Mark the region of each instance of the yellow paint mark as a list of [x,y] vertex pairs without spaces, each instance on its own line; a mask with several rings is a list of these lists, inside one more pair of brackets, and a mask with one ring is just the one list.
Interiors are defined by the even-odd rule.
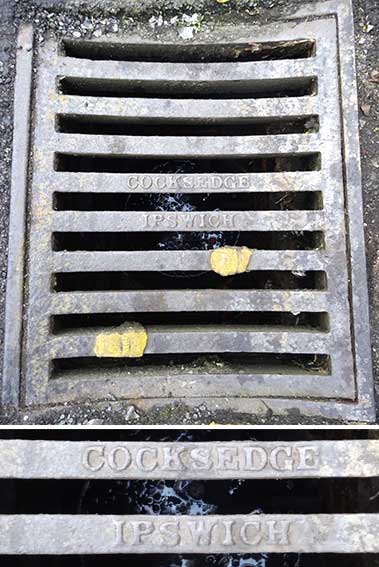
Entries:
[[148,340],[148,335],[145,329],[140,323],[132,322],[128,322],[119,327],[117,331],[101,333],[97,336],[94,350],[97,357],[137,358],[143,356]]
[[228,276],[246,272],[248,268],[252,252],[248,247],[221,247],[211,252],[211,267],[213,271],[223,276]]
[[68,96],[60,93],[59,96],[59,102],[65,105],[67,105],[67,104],[69,100]]

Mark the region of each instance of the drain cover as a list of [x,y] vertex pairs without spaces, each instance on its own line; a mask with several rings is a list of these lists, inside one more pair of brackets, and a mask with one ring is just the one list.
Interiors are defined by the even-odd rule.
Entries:
[[372,391],[358,150],[352,19],[348,2],[326,3],[305,11],[294,20],[262,26],[216,30],[214,41],[183,44],[112,38],[95,41],[50,41],[39,50],[31,164],[29,238],[22,352],[19,326],[12,327],[15,287],[8,288],[8,325],[3,394],[3,402],[30,405],[116,398],[138,399],[146,405],[183,398],[189,404],[206,399],[207,406],[259,413],[266,410],[349,419],[373,419]]
[[[274,514],[257,513],[228,515],[160,515],[155,513],[142,515],[68,514],[16,514],[0,515],[0,554],[46,555],[158,553],[222,554],[239,553],[321,553],[358,554],[379,553],[379,541],[376,536],[379,528],[379,514]],[[277,479],[305,477],[343,477],[378,476],[379,441],[342,441],[246,443],[187,443],[63,442],[11,440],[0,442],[0,477],[5,478],[53,478],[124,479],[139,478],[169,479],[273,478]]]

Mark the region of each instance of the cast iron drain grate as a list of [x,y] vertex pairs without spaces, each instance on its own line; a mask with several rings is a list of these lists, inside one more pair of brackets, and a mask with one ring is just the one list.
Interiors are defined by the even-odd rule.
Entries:
[[[47,42],[39,52],[32,147],[27,285],[22,357],[13,312],[12,289],[8,289],[8,321],[3,398],[5,403],[52,404],[110,397],[136,399],[147,405],[184,398],[189,404],[205,399],[210,407],[227,407],[251,413],[291,411],[348,419],[373,419],[372,388],[361,206],[351,12],[347,2],[338,2],[338,9],[329,3],[319,5],[310,21],[305,17],[264,26],[219,31],[215,42],[184,45],[119,40]],[[213,260],[219,252],[234,254],[248,253],[244,266],[222,276]],[[133,341],[141,340],[145,328],[148,338],[143,357]]]
[[[134,564],[128,557],[151,554],[150,563],[160,565],[159,554],[166,555],[165,565],[188,564],[185,559],[178,563],[172,558],[188,554],[194,555],[189,565],[278,565],[309,566],[320,565],[368,565],[379,552],[377,533],[379,526],[376,497],[379,445],[377,440],[274,442],[176,442],[34,441],[0,440],[0,476],[5,495],[12,494],[12,499],[2,499],[0,516],[2,562],[7,555],[52,556],[54,564],[65,564],[64,556],[81,556],[80,565],[95,564],[106,559],[98,555],[117,555],[115,563]],[[209,562],[208,557],[219,553],[224,560]],[[249,559],[239,562],[235,554],[244,554]],[[144,564],[136,556],[134,565]],[[334,554],[333,559],[325,560],[326,554]],[[203,562],[196,562],[195,556],[202,557]],[[15,565],[15,556],[8,564]]]

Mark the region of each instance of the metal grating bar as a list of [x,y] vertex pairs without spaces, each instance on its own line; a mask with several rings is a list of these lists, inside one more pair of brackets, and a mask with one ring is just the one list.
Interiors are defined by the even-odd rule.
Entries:
[[[182,271],[209,270],[209,254],[205,251],[174,251],[162,251],[158,255],[152,251],[135,252],[131,251],[85,252],[55,252],[54,257],[53,269],[57,272],[62,271],[66,272],[85,271],[114,271],[117,265],[117,271],[144,271],[148,265],[151,270],[175,271],[180,264]],[[295,270],[301,264],[303,271],[314,270],[324,270],[327,260],[325,251],[294,251],[290,250],[278,251],[256,250],[249,263],[248,270]]]
[[79,479],[214,479],[305,478],[374,477],[378,475],[379,440],[371,440],[284,442],[175,442],[165,443],[161,442],[57,441],[11,439],[13,440],[0,440],[0,478]]
[[172,73],[172,63],[128,62],[108,60],[106,67],[102,62],[58,57],[57,66],[57,75],[63,75],[65,79],[73,77],[82,80],[86,78],[99,79],[110,79],[116,81],[141,81],[173,83],[181,81],[186,82],[208,82],[219,83],[233,81],[259,81],[273,79],[280,80],[284,79],[310,77],[317,76],[320,70],[318,58],[292,61],[271,61],[235,63],[231,65],[227,63],[199,63],[187,64],[175,63],[175,74]]
[[150,517],[135,515],[131,516],[67,515],[30,515],[0,516],[0,528],[4,536],[0,541],[0,554],[56,555],[79,554],[173,553],[261,553],[379,553],[379,541],[375,535],[379,529],[379,514],[301,515],[261,515],[257,517],[236,515],[232,516],[207,516],[198,520],[191,516],[181,516],[179,520],[169,516]]
[[320,139],[318,134],[309,134],[305,140],[304,135],[263,136],[229,138],[207,137],[189,137],[184,139],[177,137],[163,137],[155,136],[149,137],[125,136],[100,136],[61,134],[57,136],[56,143],[60,153],[65,153],[79,155],[93,155],[138,156],[151,156],[178,157],[183,158],[188,157],[221,156],[234,156],[232,157],[280,154],[311,154],[320,151]]
[[126,227],[131,232],[139,232],[169,230],[188,231],[202,230],[243,231],[302,231],[316,231],[324,228],[324,214],[319,212],[285,211],[277,212],[256,212],[252,213],[243,211],[207,212],[202,213],[170,212],[144,213],[134,212],[72,212],[54,212],[52,222],[52,230],[57,231],[70,232],[74,231],[91,232],[124,232]]
[[[245,366],[245,373],[238,374],[238,380],[235,380],[236,366],[232,372],[221,374],[218,367],[214,364],[214,371],[210,375],[208,367],[203,374],[199,368],[196,374],[162,370],[156,364],[149,372],[113,369],[108,375],[113,387],[114,395],[121,398],[129,396],[129,399],[139,399],[146,390],[154,390],[153,407],[156,397],[164,398],[168,396],[185,397],[193,402],[193,406],[204,402],[204,397],[221,398],[227,387],[230,397],[243,397],[242,407],[248,412],[252,405],[244,405],[245,400],[254,399],[261,397],[270,402],[272,398],[276,402],[272,395],[272,391],[283,391],[284,398],[293,399],[294,391],[300,390],[306,397],[321,399],[340,399],[351,393],[350,386],[344,380],[331,382],[329,376],[309,372],[305,374],[297,367],[298,374],[282,369],[273,368],[271,373],[261,374],[254,367],[248,375],[249,367]],[[83,369],[78,365],[76,370],[56,370],[48,385],[49,394],[57,399],[59,403],[64,403],[66,392],[69,388],[72,401],[78,401],[83,397],[87,400],[96,400],[100,393],[105,399],[110,389],[103,379],[104,371]],[[254,408],[260,409],[258,402]]]
[[[161,326],[147,327],[149,338],[149,344],[145,351],[146,354],[174,353],[219,352],[269,352],[289,352],[300,353],[329,352],[330,348],[329,344],[330,340],[328,334],[312,333],[312,347],[309,343],[309,333],[277,332],[267,332],[264,336],[257,330],[250,330],[248,325],[241,327],[224,325],[220,331],[218,327],[212,330],[212,326],[208,325],[204,327],[198,326],[195,331],[191,326],[167,327]],[[78,357],[93,357],[98,330],[94,330],[79,334],[71,333],[62,337],[52,339],[48,345],[54,358],[71,357],[73,352]]]
[[218,99],[216,104],[212,101],[199,99],[194,106],[192,99],[170,99],[164,100],[160,99],[116,98],[104,99],[100,97],[80,97],[79,101],[76,96],[62,95],[57,98],[55,109],[57,113],[62,115],[107,116],[132,119],[143,119],[150,115],[155,119],[162,118],[166,120],[193,120],[197,119],[226,121],[233,120],[243,123],[247,119],[257,117],[265,117],[302,116],[318,114],[320,110],[318,98],[313,96],[296,97],[288,97],[284,99],[262,99],[226,100]]
[[236,291],[228,290],[219,290],[216,295],[213,290],[205,290],[185,291],[163,291],[95,292],[67,292],[63,294],[55,293],[51,298],[53,314],[78,313],[91,313],[136,311],[134,312],[155,311],[226,311],[233,310],[256,311],[278,311],[278,305],[285,305],[283,310],[298,313],[304,311],[316,312],[328,310],[328,292],[276,291],[259,290],[253,291],[240,290]]
[[276,172],[266,173],[263,177],[260,173],[228,174],[219,173],[212,176],[205,174],[149,174],[107,173],[101,172],[93,173],[56,171],[54,175],[54,187],[56,191],[95,192],[107,192],[112,193],[117,192],[124,188],[130,193],[143,193],[147,191],[162,193],[173,193],[179,191],[186,193],[194,193],[201,191],[223,193],[228,193],[232,190],[245,193],[255,192],[314,191],[323,190],[321,172],[317,171],[303,172],[294,172],[290,171],[283,173]]

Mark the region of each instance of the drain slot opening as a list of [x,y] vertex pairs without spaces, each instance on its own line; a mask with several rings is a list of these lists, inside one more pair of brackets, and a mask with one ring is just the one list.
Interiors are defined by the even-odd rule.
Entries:
[[51,367],[51,379],[61,379],[67,376],[80,378],[85,372],[88,377],[95,377],[101,375],[105,370],[110,374],[120,372],[126,375],[132,372],[133,376],[143,375],[147,376],[153,370],[155,375],[151,376],[153,382],[156,375],[160,373],[166,375],[191,374],[196,370],[197,374],[211,374],[226,375],[235,373],[244,374],[278,374],[283,375],[304,374],[329,375],[331,370],[330,356],[325,354],[305,354],[245,353],[216,355],[213,353],[169,355],[165,354],[145,354],[141,359],[122,359],[87,357],[53,359]]
[[[49,563],[57,567],[103,567],[105,560],[109,567],[144,567],[148,565],[155,567],[162,567],[184,565],[191,567],[204,567],[210,564],[214,567],[225,567],[225,555],[215,554],[210,555],[204,554],[181,554],[179,564],[176,555],[160,554],[147,554],[139,555],[129,554],[114,556],[92,555],[79,556],[81,555],[53,557],[48,555]],[[301,567],[323,567],[374,567],[378,555],[370,554],[332,554],[319,553],[315,554],[301,554],[301,564],[299,564],[299,555],[278,553],[269,555],[270,567]],[[262,556],[258,554],[227,554],[227,565],[251,567],[265,567],[267,555]],[[19,557],[6,556],[2,558],[2,567],[46,567],[47,556],[24,556],[21,561]]]
[[224,156],[217,158],[204,158],[176,159],[169,156],[165,159],[160,159],[147,157],[139,158],[130,158],[126,156],[114,156],[99,154],[73,154],[56,152],[54,165],[56,171],[79,172],[105,172],[128,173],[236,173],[262,172],[312,171],[321,169],[321,154],[317,152],[302,154],[280,154],[264,157],[253,156],[246,158],[239,158]]
[[[337,507],[340,514],[375,513],[377,506],[369,501],[368,496],[377,484],[377,479],[350,479],[346,478],[310,479],[274,479],[244,480],[236,478],[228,481],[222,480],[213,481],[194,480],[183,483],[179,481],[135,480],[100,480],[92,479],[84,484],[82,480],[63,479],[59,480],[37,480],[1,479],[3,494],[16,493],[18,497],[16,502],[3,498],[0,503],[0,514],[131,514],[146,513],[147,510],[156,513],[164,514],[171,504],[176,512],[176,501],[186,508],[180,512],[185,514],[193,501],[209,513],[215,506],[218,514],[248,514],[252,495],[265,514],[289,514],[289,508],[292,514],[335,514]],[[200,484],[202,489],[199,495],[196,489]],[[364,494],[364,498],[360,501],[359,494]],[[176,513],[173,517],[180,518],[180,514]],[[151,567],[157,567],[154,561]],[[245,567],[255,567],[250,564]]]
[[105,97],[132,97],[178,99],[242,99],[294,97],[310,96],[317,94],[317,77],[304,77],[258,80],[200,81],[166,81],[106,79],[66,76],[57,78],[57,88],[60,93],[70,95]]
[[326,290],[327,285],[325,272],[317,271],[297,272],[260,270],[262,271],[252,271],[226,278],[212,272],[187,272],[183,273],[169,272],[84,272],[55,273],[52,278],[52,287],[54,292],[85,291],[131,290],[178,289],[262,289],[285,290]]
[[127,232],[123,233],[101,232],[53,232],[52,246],[54,251],[126,251],[171,250],[179,249],[190,250],[209,250],[220,244],[246,246],[253,249],[276,250],[319,250],[325,248],[324,234],[320,231],[256,232],[231,232],[227,233],[215,232],[192,232],[188,233],[168,232],[149,232],[139,233]]
[[50,317],[50,331],[54,336],[80,330],[108,327],[118,327],[127,321],[136,320],[145,326],[158,325],[225,325],[246,326],[255,327],[259,330],[266,331],[270,329],[277,330],[305,331],[329,332],[329,320],[328,313],[322,312],[303,312],[296,315],[288,312],[181,312],[179,320],[177,312],[135,312],[131,313],[107,313],[85,314],[55,315]]
[[58,114],[56,118],[56,131],[64,133],[137,136],[241,136],[254,136],[319,132],[319,117],[315,115],[301,116],[292,116],[287,118],[279,117],[264,119],[250,119],[230,121],[223,119],[222,122],[211,120],[206,121],[194,120],[183,121],[179,118],[169,121],[145,117],[141,120],[133,120],[116,116],[97,116]]
[[113,193],[93,193],[55,192],[53,199],[54,210],[105,211],[212,211],[218,210],[222,211],[265,210],[321,210],[323,206],[322,191],[297,191],[292,192],[229,193],[225,194],[208,193],[184,194],[180,193],[170,194],[145,193],[141,194]]
[[63,56],[94,60],[148,61],[155,62],[201,63],[272,60],[309,58],[315,55],[316,47],[316,41],[309,39],[294,40],[271,42],[259,42],[223,44],[197,44],[193,45],[173,44],[126,44],[114,42],[102,42],[65,40],[61,41],[60,50]]

